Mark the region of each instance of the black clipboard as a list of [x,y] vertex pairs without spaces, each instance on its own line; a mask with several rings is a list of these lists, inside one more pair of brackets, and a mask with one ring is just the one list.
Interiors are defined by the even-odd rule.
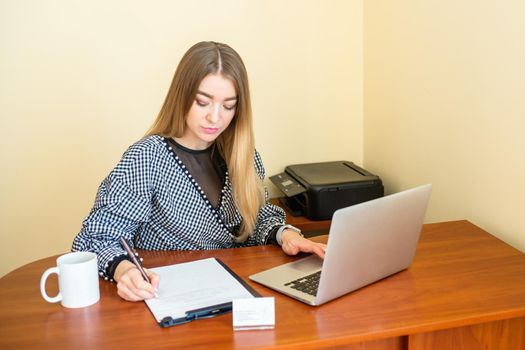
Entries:
[[[145,301],[157,322],[163,328],[186,323],[195,320],[214,317],[232,311],[232,300],[239,297],[260,297],[261,295],[257,292],[221,260],[216,258],[208,258],[185,263],[171,265],[149,269],[161,275],[161,283],[159,287],[158,298],[150,299]],[[217,291],[221,295],[210,298],[217,301],[207,304],[192,301],[190,295],[193,290],[199,299],[207,293],[211,295]],[[172,280],[166,280],[186,276],[191,276],[190,281]],[[170,304],[176,305],[174,313],[169,312]],[[178,290],[167,289],[172,287],[181,289],[181,295]],[[187,308],[182,300],[188,299]],[[189,292],[188,296],[183,292]],[[203,302],[207,300],[204,297]]]

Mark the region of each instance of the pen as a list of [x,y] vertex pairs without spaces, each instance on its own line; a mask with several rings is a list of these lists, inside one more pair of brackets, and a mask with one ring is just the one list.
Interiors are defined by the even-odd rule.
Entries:
[[222,303],[224,304],[213,305],[197,309],[186,311],[185,317],[173,318],[170,316],[165,317],[158,323],[163,328],[186,323],[196,320],[205,318],[209,318],[217,316],[223,314],[232,310],[232,302]]
[[143,268],[142,265],[137,258],[133,251],[132,251],[125,238],[121,237],[120,238],[120,242],[122,246],[129,256],[134,264],[141,273],[145,281],[149,283],[151,283],[151,282],[149,278]]
[[232,310],[232,302],[228,302],[222,304],[214,305],[192,310],[186,311],[187,318],[192,319],[197,319],[214,317],[221,314],[228,312]]

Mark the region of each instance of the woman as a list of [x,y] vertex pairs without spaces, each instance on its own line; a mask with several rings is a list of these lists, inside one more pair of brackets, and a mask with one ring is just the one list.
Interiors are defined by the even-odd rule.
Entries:
[[267,192],[263,186],[264,170],[259,154],[255,151],[252,124],[251,104],[247,75],[242,59],[233,49],[224,44],[212,42],[200,42],[189,49],[179,64],[161,111],[147,135],[128,149],[119,163],[100,185],[94,206],[73,243],[72,251],[86,250],[96,252],[98,256],[100,275],[106,279],[117,281],[118,294],[125,300],[136,301],[153,297],[159,284],[159,276],[147,270],[151,284],[145,281],[138,270],[128,259],[119,243],[119,238],[124,237],[138,248],[162,250],[182,250],[215,249],[266,244],[279,244],[286,254],[294,255],[301,251],[324,256],[324,245],[305,239],[296,228],[285,224],[285,214],[279,207],[269,204]]

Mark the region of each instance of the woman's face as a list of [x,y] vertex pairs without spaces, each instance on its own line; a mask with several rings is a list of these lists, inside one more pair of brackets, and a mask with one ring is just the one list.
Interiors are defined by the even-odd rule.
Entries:
[[219,74],[210,74],[203,79],[200,84],[195,98],[186,118],[186,128],[184,133],[181,138],[176,138],[177,142],[190,149],[199,150],[205,149],[211,145],[223,131],[227,128],[234,117],[237,103],[237,94],[233,82]]

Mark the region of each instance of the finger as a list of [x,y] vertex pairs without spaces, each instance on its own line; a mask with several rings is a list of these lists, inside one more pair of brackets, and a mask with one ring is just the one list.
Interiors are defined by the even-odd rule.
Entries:
[[[119,291],[119,295],[125,299],[131,301],[137,301],[146,299],[152,297],[151,294],[144,290],[133,281],[133,277],[128,276],[122,277],[117,286]],[[144,283],[148,283],[144,281]]]
[[141,274],[139,272],[139,274],[132,277],[132,286],[130,286],[130,290],[135,294],[143,298],[144,299],[149,299],[155,297],[155,293],[156,293],[154,288],[151,284],[144,280]]
[[313,253],[317,255],[322,258],[324,258],[324,248],[322,244],[318,243],[312,241],[307,239],[303,239],[303,241],[301,241],[301,245],[299,246],[300,250],[301,251],[307,253]]
[[157,293],[159,289],[160,281],[160,277],[157,275],[156,275],[151,278],[151,285],[153,286],[155,293]]
[[322,259],[324,259],[325,253],[325,251],[322,246],[317,245],[313,247],[313,253],[314,253]]
[[117,292],[120,297],[125,300],[134,302],[142,300],[142,299],[131,291],[124,283],[120,282],[117,285]]
[[145,269],[146,272],[150,280],[151,284],[153,287],[155,292],[159,291],[158,290],[158,287],[160,283],[160,276],[153,272],[148,270],[149,269]]
[[146,299],[153,298],[155,293],[153,286],[143,279],[142,275],[137,268],[131,268],[124,273],[121,277],[119,283],[122,283],[123,286],[125,286],[131,295],[127,295],[132,299],[138,298],[141,300]]

